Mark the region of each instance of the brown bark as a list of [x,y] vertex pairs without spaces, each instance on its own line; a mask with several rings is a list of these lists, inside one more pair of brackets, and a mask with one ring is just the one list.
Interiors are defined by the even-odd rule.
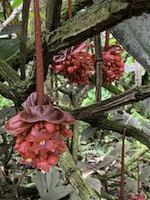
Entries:
[[[49,54],[49,56],[58,51],[67,47],[70,47],[84,41],[88,38],[94,36],[94,35],[110,28],[122,21],[129,18],[133,16],[140,15],[144,12],[150,12],[150,4],[147,0],[133,1],[129,3],[128,1],[116,0],[101,0],[92,5],[86,9],[85,13],[77,13],[73,18],[69,20],[60,27],[53,31],[48,33],[48,32],[44,34],[45,41],[44,44],[44,48],[46,48]],[[27,46],[27,61],[32,60],[34,53],[34,42],[32,39]],[[15,69],[19,67],[19,51],[16,54],[7,60],[8,63],[15,68]]]
[[83,107],[76,109],[72,110],[72,113],[76,119],[85,121],[91,119],[95,116],[96,117],[100,116],[104,114],[104,112],[115,109],[122,106],[134,103],[147,98],[150,97],[150,87],[148,86],[143,86],[136,88],[132,88],[119,95],[117,95],[104,101],[97,103],[91,105],[87,107]]

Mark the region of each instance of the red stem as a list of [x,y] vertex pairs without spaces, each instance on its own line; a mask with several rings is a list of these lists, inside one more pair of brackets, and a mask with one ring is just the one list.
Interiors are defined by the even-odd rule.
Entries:
[[70,20],[72,17],[72,0],[68,0],[68,16]]
[[139,161],[137,161],[137,166],[138,164],[137,168],[138,166],[138,195],[140,195],[140,172]]
[[105,48],[104,46],[105,50],[109,45],[109,44],[110,31],[108,31],[107,29],[105,36]]
[[124,177],[125,169],[124,164],[125,150],[125,139],[126,129],[125,127],[123,131],[122,142],[122,151],[121,166],[121,185],[120,196],[120,200],[124,200],[125,199],[124,192]]
[[34,11],[35,29],[35,42],[36,60],[36,83],[37,99],[37,103],[38,105],[42,105],[44,101],[44,71],[43,62],[42,45],[42,39],[41,26],[40,11],[39,4],[39,0],[34,0]]

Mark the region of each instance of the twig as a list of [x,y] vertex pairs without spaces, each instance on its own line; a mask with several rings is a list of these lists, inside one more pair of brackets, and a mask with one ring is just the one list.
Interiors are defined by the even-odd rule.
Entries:
[[106,33],[105,38],[105,47],[103,48],[107,48],[109,45],[109,41],[110,31],[106,30],[106,31],[105,35]]
[[68,18],[71,19],[72,17],[72,0],[68,0]]
[[46,27],[47,31],[52,31],[56,29],[56,28],[60,26],[60,17],[62,4],[62,0],[50,0],[52,1],[47,1],[46,8]]
[[140,172],[139,159],[137,161],[137,165],[138,171],[137,169],[138,177],[138,195],[140,195]]
[[120,200],[124,200],[125,196],[124,195],[124,178],[125,166],[124,162],[125,152],[125,141],[126,127],[123,132],[122,141],[122,150],[121,165],[121,185],[120,196]]
[[21,80],[24,80],[25,78],[25,72],[26,56],[26,50],[27,34],[28,22],[29,12],[30,4],[31,0],[24,0],[23,3],[22,18],[22,28],[20,42],[20,62],[21,76]]
[[101,96],[102,96],[101,92],[102,84],[102,71],[103,61],[102,56],[101,43],[101,39],[100,34],[98,34],[94,36],[95,51],[96,61],[96,65],[95,63],[96,67],[96,101],[99,102],[101,101]]

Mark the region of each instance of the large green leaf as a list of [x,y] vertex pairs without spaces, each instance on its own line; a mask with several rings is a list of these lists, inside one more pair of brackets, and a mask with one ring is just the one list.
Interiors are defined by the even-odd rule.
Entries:
[[46,174],[46,180],[48,191],[53,189],[54,188],[55,188],[58,183],[59,179],[59,172],[55,167],[51,167],[51,170],[47,173]]
[[57,200],[61,199],[69,194],[72,190],[73,189],[69,186],[64,186],[60,185],[62,186],[58,186],[47,192],[46,195],[41,199],[46,200]]
[[47,192],[47,187],[46,180],[45,176],[42,172],[38,171],[35,177],[35,183],[38,191],[41,197],[42,199],[43,197]]
[[0,58],[2,59],[6,59],[11,56],[19,49],[19,45],[20,41],[17,39],[0,39]]
[[145,68],[150,72],[150,14],[147,14],[145,13],[140,16],[133,17],[130,19],[126,20],[112,28],[112,33],[114,36],[119,42],[135,59]]

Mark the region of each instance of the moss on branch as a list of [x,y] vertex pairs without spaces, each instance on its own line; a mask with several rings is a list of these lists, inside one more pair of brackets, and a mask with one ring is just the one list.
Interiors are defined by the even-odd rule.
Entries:
[[59,164],[62,170],[64,175],[69,182],[79,194],[80,198],[83,200],[99,200],[100,198],[95,192],[86,182],[82,177],[80,171],[75,164],[71,155],[68,149],[67,150],[64,154],[60,155],[59,162]]

